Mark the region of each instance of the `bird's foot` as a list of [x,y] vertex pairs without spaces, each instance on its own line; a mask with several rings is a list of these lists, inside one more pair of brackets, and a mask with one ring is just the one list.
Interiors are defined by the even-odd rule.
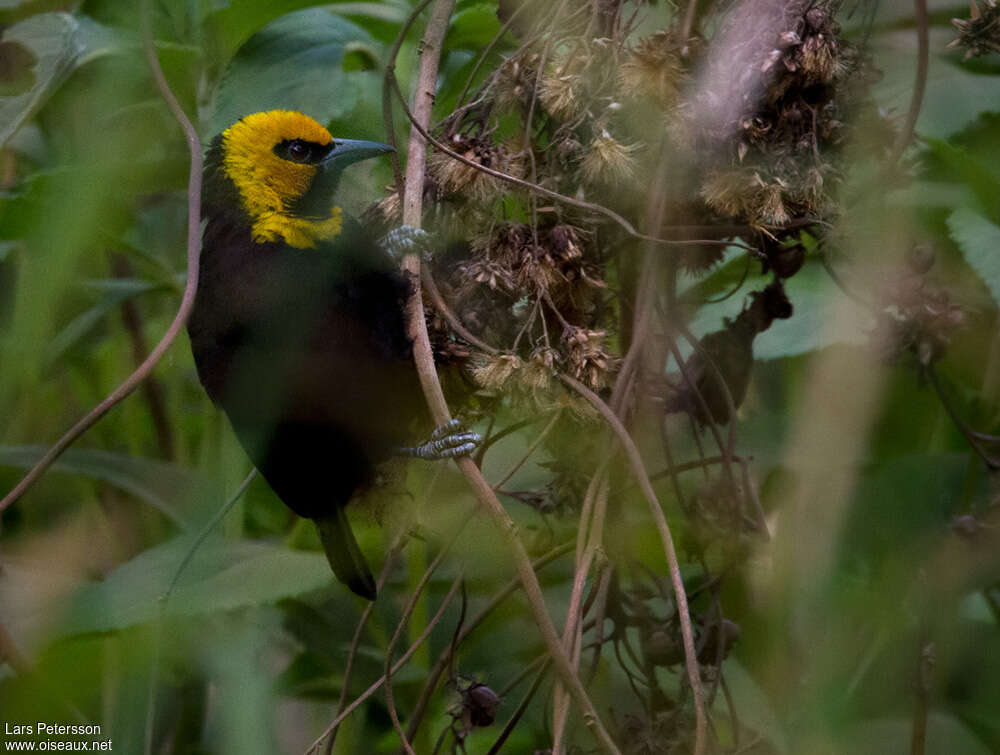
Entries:
[[478,433],[469,431],[458,418],[452,420],[434,430],[429,440],[415,447],[403,447],[399,449],[399,455],[418,458],[430,461],[455,458],[469,455],[473,453],[482,441],[482,437]]
[[430,235],[422,229],[407,225],[402,225],[388,232],[382,239],[380,243],[383,249],[394,259],[398,261],[408,254],[416,253],[425,255],[429,253],[430,247]]

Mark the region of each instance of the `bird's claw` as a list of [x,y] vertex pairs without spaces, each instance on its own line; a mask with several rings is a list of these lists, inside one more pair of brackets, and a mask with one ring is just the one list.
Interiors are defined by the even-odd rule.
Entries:
[[459,419],[452,419],[447,423],[435,429],[431,435],[429,440],[415,447],[404,447],[400,449],[400,455],[414,457],[426,460],[439,460],[456,458],[472,454],[483,440],[478,433],[468,430]]
[[393,259],[399,260],[408,254],[417,253],[428,254],[430,249],[430,235],[422,229],[407,225],[402,225],[388,232],[381,240],[381,246]]

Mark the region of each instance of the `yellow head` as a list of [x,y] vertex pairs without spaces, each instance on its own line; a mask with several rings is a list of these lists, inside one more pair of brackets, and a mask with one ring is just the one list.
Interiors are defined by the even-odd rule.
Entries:
[[372,142],[336,139],[314,119],[295,111],[275,110],[246,116],[223,132],[220,138],[222,170],[236,188],[242,208],[251,219],[253,240],[261,243],[281,240],[295,248],[312,248],[320,241],[334,239],[342,230],[341,208],[334,203],[333,195],[343,168],[354,162],[390,151],[390,147]]

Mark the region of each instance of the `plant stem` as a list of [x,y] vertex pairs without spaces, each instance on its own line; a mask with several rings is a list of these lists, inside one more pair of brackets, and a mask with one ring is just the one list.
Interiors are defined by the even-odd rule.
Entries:
[[184,131],[190,154],[188,194],[187,279],[180,306],[168,330],[139,367],[121,383],[104,399],[65,433],[0,502],[0,512],[5,510],[22,496],[47,470],[62,453],[106,414],[135,390],[152,372],[182,331],[193,307],[198,283],[200,259],[200,207],[202,168],[202,146],[196,130],[184,112],[168,84],[159,63],[152,38],[150,14],[150,0],[144,0],[142,7],[143,36],[146,55],[156,86],[174,116]]
[[[604,726],[561,644],[529,557],[518,536],[517,528],[471,457],[455,460],[476,495],[502,534],[514,558],[516,568],[541,636],[553,659],[557,672],[582,710],[586,721],[605,750],[616,755],[620,752]],[[442,43],[456,0],[435,0],[421,46],[422,53],[412,113],[412,126],[403,196],[403,224],[420,227],[426,158],[426,129],[430,119]],[[403,268],[411,277],[413,289],[407,308],[410,335],[413,339],[414,360],[428,406],[436,423],[442,426],[452,418],[438,379],[427,331],[420,284],[420,258],[418,254],[408,254],[403,261]]]

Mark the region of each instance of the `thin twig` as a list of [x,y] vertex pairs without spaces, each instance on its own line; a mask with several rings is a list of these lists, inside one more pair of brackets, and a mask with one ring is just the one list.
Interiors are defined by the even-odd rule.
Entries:
[[[399,720],[394,701],[392,682],[392,656],[394,648],[405,628],[421,594],[432,576],[448,551],[449,547],[444,547],[425,571],[409,599],[385,652],[385,666],[383,675],[387,705],[393,726],[400,738],[403,749],[410,755],[415,755],[406,733],[403,729]],[[443,601],[443,605],[447,605],[464,581],[464,572],[460,572],[454,580],[450,589]],[[440,608],[431,626],[437,623],[437,619],[443,612]]]
[[[411,739],[419,726],[431,697],[443,672],[450,664],[455,653],[463,641],[508,597],[515,592],[521,584],[520,579],[512,579],[470,620],[464,625],[462,630],[449,646],[444,649],[427,675],[424,686],[411,714],[407,734]],[[536,571],[563,555],[573,550],[573,543],[563,543],[532,562],[532,569]]]
[[696,719],[695,755],[704,753],[707,724],[703,693],[690,615],[681,572],[669,526],[648,477],[641,456],[630,435],[618,417],[599,396],[577,380],[565,374],[559,374],[560,380],[573,389],[598,410],[616,434],[628,458],[648,504],[659,533],[666,558],[674,591],[685,654],[685,662],[694,700]]
[[731,466],[731,461],[734,455],[733,442],[734,438],[733,433],[737,417],[735,405],[727,382],[715,361],[706,351],[701,344],[678,319],[674,324],[699,356],[719,389],[726,403],[731,429],[728,443],[724,441],[718,428],[712,420],[712,414],[701,391],[697,387],[696,383],[681,355],[675,341],[671,338],[670,349],[677,364],[685,385],[698,404],[698,408],[708,420],[707,427],[723,457],[727,460],[723,465],[723,472],[733,494],[737,496],[738,490]]
[[918,51],[918,56],[914,87],[908,111],[902,128],[899,133],[895,144],[886,166],[885,170],[891,169],[899,159],[912,140],[916,123],[921,109],[926,87],[929,63],[929,20],[926,0],[914,0],[914,7],[917,33]]
[[[608,449],[603,463],[598,468],[589,485],[583,508],[588,517],[582,513],[580,531],[582,536],[585,522],[589,526],[583,546],[578,538],[577,556],[569,604],[563,630],[562,641],[571,658],[575,671],[578,667],[579,651],[582,640],[582,631],[581,627],[584,611],[582,604],[585,583],[602,542],[608,497],[607,463],[612,456],[612,450]],[[552,747],[553,755],[563,755],[565,729],[570,707],[570,699],[564,686],[557,682],[553,691],[553,722]]]
[[422,265],[421,274],[422,286],[429,296],[434,307],[440,312],[454,332],[464,340],[488,354],[494,355],[499,353],[499,350],[472,334],[462,323],[445,301],[438,288],[428,267]]
[[465,84],[456,101],[456,108],[461,107],[465,100],[472,83],[480,68],[494,48],[508,31],[521,12],[527,8],[532,7],[532,3],[522,3],[513,11],[494,36],[480,54],[467,79]]
[[[385,680],[385,676],[381,676],[353,701],[336,717],[322,734],[308,747],[303,755],[310,755],[315,752],[320,745],[340,724],[381,687]],[[392,674],[396,673],[403,668],[412,656],[420,647],[439,622],[445,610],[454,596],[457,586],[457,582],[451,591],[443,600],[437,612],[420,635],[392,667]]]
[[[620,752],[605,728],[563,649],[529,558],[519,537],[516,526],[471,458],[465,457],[456,461],[479,500],[500,530],[514,558],[516,568],[541,636],[553,658],[558,673],[583,711],[585,719],[604,749],[616,755]],[[392,82],[411,120],[412,126],[402,206],[404,224],[420,227],[426,155],[426,126],[430,119],[442,41],[456,0],[435,0],[423,39],[413,113],[408,109],[393,75]],[[403,269],[410,274],[414,289],[406,308],[413,345],[414,360],[426,401],[436,424],[443,425],[452,418],[438,379],[428,335],[420,287],[420,256],[414,253],[403,258]]]
[[503,745],[524,713],[545,677],[549,667],[550,661],[546,659],[539,670],[528,691],[492,746],[491,746],[486,755],[495,755],[500,752]]
[[922,640],[917,661],[917,671],[915,683],[916,694],[911,734],[911,755],[924,755],[926,743],[926,737],[931,679],[936,661],[936,651],[934,642]]
[[[336,713],[338,717],[344,710],[348,693],[351,674],[363,631],[376,603],[370,600],[365,607],[360,617],[350,646],[341,684],[342,686]],[[395,561],[401,547],[401,543],[390,549],[380,574],[377,580],[377,592],[380,593],[392,569],[395,565]],[[331,732],[324,750],[324,755],[331,755],[339,729],[335,728]]]
[[410,29],[420,14],[427,8],[432,0],[422,0],[411,12],[402,25],[391,47],[388,55],[382,90],[382,101],[383,119],[386,129],[386,135],[387,143],[394,148],[391,159],[393,169],[396,192],[401,194],[403,187],[403,176],[392,114],[391,93],[389,82],[394,79],[395,63],[402,45]]
[[554,413],[549,422],[529,446],[518,460],[513,463],[500,480],[492,485],[494,491],[499,490],[527,461],[544,440],[562,415],[562,408],[558,408]]
[[[176,458],[174,434],[168,417],[163,384],[152,375],[143,385],[143,391],[149,410],[161,458],[173,462]],[[121,305],[121,314],[122,322],[131,342],[133,357],[136,367],[140,366],[148,351],[143,318],[135,301],[127,298]],[[124,255],[114,254],[111,261],[112,273],[116,278],[130,278],[133,274],[131,263]]]
[[981,441],[988,437],[974,431],[961,418],[944,391],[933,365],[928,365],[924,370],[940,402],[955,426],[966,440],[973,451],[979,456],[989,469],[994,470],[1000,469],[1000,458],[995,458],[981,445]]
[[161,605],[165,607],[185,569],[204,540],[240,499],[245,493],[251,483],[257,477],[258,471],[255,467],[248,474],[235,492],[205,525],[195,538],[176,570],[171,581],[163,594],[159,598]]
[[152,741],[157,701],[156,694],[160,663],[162,636],[162,629],[168,603],[183,573],[200,546],[212,531],[242,497],[258,473],[254,467],[235,492],[205,525],[195,538],[178,565],[169,584],[158,600],[158,613],[154,630],[153,646],[154,650],[148,684],[145,729],[145,743],[144,754],[149,755],[152,751]]
[[[493,169],[459,154],[432,136],[422,124],[417,122],[416,115],[407,106],[397,80],[387,70],[387,78],[391,78],[391,84],[401,104],[415,131],[438,150],[468,166],[504,181],[530,190],[569,205],[605,216],[617,224],[631,236],[658,244],[673,246],[699,246],[704,245],[735,246],[751,250],[753,248],[732,240],[704,239],[669,239],[650,236],[637,231],[631,223],[619,214],[606,207],[558,193],[539,184]],[[684,235],[685,227],[677,227],[670,229],[679,235]]]
[[151,373],[182,331],[193,307],[199,276],[200,250],[200,208],[202,165],[202,146],[195,128],[185,114],[167,83],[157,57],[152,38],[150,0],[143,0],[142,11],[143,34],[146,55],[157,88],[184,132],[190,154],[190,162],[188,190],[187,279],[181,302],[173,321],[162,338],[142,364],[124,381],[59,439],[0,502],[0,512],[5,510],[23,495],[67,448],[94,425],[109,411],[135,390]]
[[683,19],[680,35],[681,44],[686,46],[691,35],[694,25],[694,21],[697,5],[697,0],[689,0]]

